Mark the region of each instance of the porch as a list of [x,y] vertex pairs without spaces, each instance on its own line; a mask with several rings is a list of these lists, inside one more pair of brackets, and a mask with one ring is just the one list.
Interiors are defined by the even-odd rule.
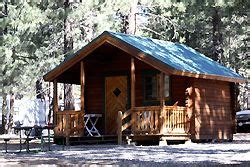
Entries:
[[70,110],[57,113],[55,119],[56,125],[54,131],[56,138],[64,138],[69,141],[71,137],[74,143],[74,138],[78,138],[77,141],[91,143],[89,140],[93,140],[93,142],[97,142],[114,141],[120,144],[122,143],[122,140],[143,141],[150,140],[189,140],[189,123],[187,115],[187,107],[171,106],[164,106],[163,108],[159,106],[148,106],[146,107],[135,107],[132,111],[132,108],[124,112],[120,111],[118,112],[117,123],[117,134],[113,135],[102,134],[95,136],[84,135],[84,113],[80,111],[70,111]]

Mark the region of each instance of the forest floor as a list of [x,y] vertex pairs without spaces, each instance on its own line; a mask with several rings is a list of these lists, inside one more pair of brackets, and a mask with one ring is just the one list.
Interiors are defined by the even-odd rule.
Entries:
[[[141,166],[196,166],[250,166],[250,133],[239,133],[234,136],[233,142],[215,143],[194,143],[188,142],[185,144],[162,146],[129,146],[107,145],[85,145],[71,146],[67,148],[56,145],[52,145],[52,151],[43,152],[39,151],[35,151],[34,147],[39,148],[38,141],[31,142],[31,153],[26,153],[24,149],[22,153],[4,153],[4,145],[2,140],[0,143],[0,166],[68,166]],[[19,150],[18,142],[9,144],[9,150],[13,152],[13,149]]]

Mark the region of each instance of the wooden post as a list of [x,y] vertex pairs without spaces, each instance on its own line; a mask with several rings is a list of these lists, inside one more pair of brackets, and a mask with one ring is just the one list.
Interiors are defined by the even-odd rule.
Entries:
[[49,104],[48,102],[49,106],[49,111],[47,123],[50,124],[51,122],[51,106],[50,108],[51,100],[51,95],[50,97],[51,89],[50,88],[51,82],[49,82],[48,97],[49,95]]
[[122,111],[120,111],[118,112],[117,123],[117,129],[118,141],[118,145],[121,145],[122,143]]
[[160,105],[162,109],[165,105],[165,87],[164,89],[165,81],[165,75],[162,71],[160,74]]
[[[232,123],[232,132],[234,135],[237,131],[236,117],[236,113],[237,107],[236,108],[237,102],[237,96],[236,89],[237,85],[234,83],[230,83],[230,89],[231,103],[231,107]],[[233,139],[233,135],[231,135],[232,137]]]
[[84,103],[85,100],[84,99],[85,89],[84,91],[85,83],[85,74],[84,67],[84,63],[85,62],[81,61],[80,70],[80,76],[81,90],[81,111],[84,112],[84,106],[85,108]]
[[82,114],[79,114],[79,118],[78,119],[80,120],[79,123],[82,128],[81,129],[79,135],[82,136],[84,135],[84,118],[85,100],[84,96],[85,94],[85,74],[84,63],[82,60],[80,63],[80,76],[81,92],[81,98],[80,96],[81,102],[81,110]]
[[68,111],[66,114],[66,120],[65,125],[66,123],[65,127],[66,135],[66,146],[69,146],[70,142],[69,144],[69,137],[70,133],[69,135],[70,131],[69,124],[71,123],[70,120],[70,116]]
[[135,66],[134,59],[135,58],[131,57],[131,108],[134,109],[135,105]]
[[58,127],[57,127],[59,122],[58,122],[57,118],[58,108],[58,97],[57,84],[57,80],[56,78],[53,82],[53,100],[52,98],[53,102],[53,123],[55,126],[54,130],[55,136],[58,135],[59,131],[58,132]]
[[135,118],[136,120],[134,111],[135,105],[135,66],[134,57],[131,57],[131,114],[132,128],[131,126],[132,130],[132,133],[134,133],[135,127]]
[[[160,74],[160,90],[159,94],[160,96],[160,100],[161,116],[161,124],[160,133],[162,134],[166,134],[166,130],[167,128],[166,129],[167,118],[166,120],[167,114],[165,108],[164,110],[165,104],[165,75],[162,71]],[[160,142],[159,140],[159,145],[161,146],[165,146],[167,145],[167,141],[165,137],[161,137]]]
[[54,117],[53,121],[55,125],[56,124],[58,123],[54,121],[56,121],[56,115],[58,111],[58,98],[57,85],[57,81],[56,78],[53,82],[53,119]]
[[160,74],[160,81],[159,86],[160,84],[160,89],[159,96],[160,94],[160,99],[161,115],[160,113],[161,117],[161,129],[160,127],[161,134],[165,133],[166,127],[166,111],[164,110],[165,102],[165,87],[164,89],[165,81],[165,75],[162,71]]

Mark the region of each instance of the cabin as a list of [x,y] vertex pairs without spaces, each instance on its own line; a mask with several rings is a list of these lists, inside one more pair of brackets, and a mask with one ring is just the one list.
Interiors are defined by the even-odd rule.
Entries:
[[[202,54],[191,48],[182,44],[142,37],[124,34],[115,32],[105,31],[91,42],[74,54],[69,56],[60,64],[44,76],[44,81],[53,82],[54,87],[53,96],[53,102],[54,134],[55,139],[65,139],[67,143],[74,138],[86,139],[85,136],[100,136],[103,138],[109,136],[115,136],[119,141],[127,139],[138,141],[155,140],[167,142],[167,141],[180,140],[204,141],[215,140],[232,140],[235,126],[235,84],[245,82],[245,78],[231,70],[210,59]],[[80,85],[81,103],[80,111],[66,110],[60,111],[58,105],[57,83],[75,84]],[[91,121],[95,126],[86,130],[86,119],[98,117],[98,122]],[[89,131],[96,132],[96,129],[99,132],[90,134],[85,132]]]

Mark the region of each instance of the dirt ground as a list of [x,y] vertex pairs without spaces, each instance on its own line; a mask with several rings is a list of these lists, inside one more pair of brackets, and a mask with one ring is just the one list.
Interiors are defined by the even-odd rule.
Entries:
[[[1,152],[0,155],[0,166],[52,166],[128,166],[142,166],[140,167],[149,166],[250,166],[250,133],[241,133],[234,135],[234,142],[216,143],[194,143],[188,142],[185,144],[162,146],[130,146],[104,145],[82,145],[66,147],[56,145],[52,145],[52,151],[40,151],[39,139],[31,142],[31,153],[25,153],[25,145],[23,145],[23,149],[21,153],[18,152],[19,148],[18,141],[9,144],[9,153],[4,153],[4,145],[1,140],[0,147]],[[47,150],[47,144],[44,150]]]

